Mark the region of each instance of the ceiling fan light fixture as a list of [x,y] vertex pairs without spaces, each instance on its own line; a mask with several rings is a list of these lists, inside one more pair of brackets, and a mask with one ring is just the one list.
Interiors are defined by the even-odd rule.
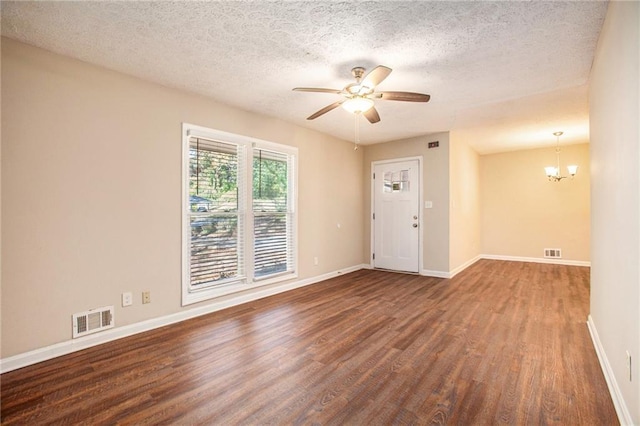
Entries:
[[371,99],[363,97],[353,97],[348,99],[342,103],[342,107],[346,110],[351,113],[361,113],[366,111],[373,107],[375,103]]
[[375,85],[371,84],[371,82],[367,82],[365,81],[361,83],[361,87],[366,89],[369,90],[373,91],[375,89]]
[[354,83],[345,87],[345,92],[347,92],[351,95],[357,96],[359,93],[362,87],[360,84]]

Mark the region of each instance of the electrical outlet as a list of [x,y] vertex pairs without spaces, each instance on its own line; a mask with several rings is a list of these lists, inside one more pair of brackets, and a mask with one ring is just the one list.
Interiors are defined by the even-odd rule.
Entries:
[[626,351],[626,364],[628,372],[629,381],[632,381],[632,362],[631,355],[629,351]]
[[133,296],[131,292],[124,292],[126,293],[122,293],[122,305],[123,307],[130,306],[133,304]]
[[144,291],[142,294],[142,302],[143,304],[147,304],[151,303],[150,292],[151,291]]
[[319,263],[318,257],[314,257],[314,264],[316,267]]

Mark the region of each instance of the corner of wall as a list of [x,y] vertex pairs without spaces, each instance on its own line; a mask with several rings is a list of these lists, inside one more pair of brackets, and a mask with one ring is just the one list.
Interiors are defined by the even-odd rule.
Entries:
[[449,194],[450,201],[449,222],[450,226],[449,231],[449,269],[453,276],[479,259],[481,242],[480,177],[480,157],[470,144],[455,132],[450,132],[449,171]]

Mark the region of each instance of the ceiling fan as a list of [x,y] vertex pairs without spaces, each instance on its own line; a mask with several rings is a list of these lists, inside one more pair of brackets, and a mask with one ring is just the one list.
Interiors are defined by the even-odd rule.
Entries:
[[307,120],[312,120],[340,106],[348,111],[356,114],[361,113],[367,118],[370,123],[376,123],[380,121],[380,117],[374,106],[374,100],[387,100],[417,102],[428,102],[430,99],[430,95],[412,92],[390,91],[375,91],[376,86],[389,76],[393,69],[380,65],[371,70],[365,77],[365,68],[361,67],[355,67],[351,70],[352,76],[356,79],[356,83],[349,84],[340,90],[334,89],[297,87],[292,90],[297,91],[327,93],[335,93],[343,96],[344,98],[321,109],[308,117]]

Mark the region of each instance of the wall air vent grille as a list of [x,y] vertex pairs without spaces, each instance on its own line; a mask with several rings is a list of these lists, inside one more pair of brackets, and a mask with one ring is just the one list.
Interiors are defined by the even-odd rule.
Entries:
[[561,249],[557,249],[545,248],[544,251],[544,258],[552,258],[556,259],[558,258],[562,258]]
[[73,324],[72,337],[76,338],[104,330],[114,327],[114,306],[108,306],[106,307],[93,309],[88,311],[73,314]]

